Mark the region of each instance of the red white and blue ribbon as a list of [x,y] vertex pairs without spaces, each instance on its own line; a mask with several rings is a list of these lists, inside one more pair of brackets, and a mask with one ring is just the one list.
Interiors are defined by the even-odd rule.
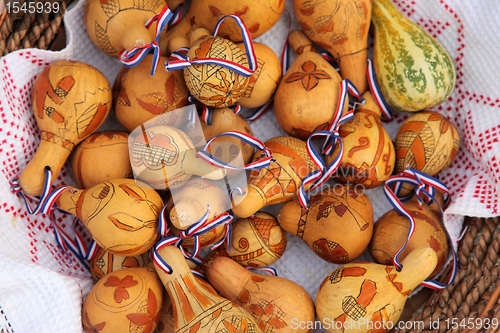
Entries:
[[169,28],[171,28],[175,26],[181,21],[182,15],[182,4],[180,4],[175,11],[171,20],[169,24],[168,23]]
[[[201,119],[208,125],[212,125],[211,121],[212,115],[213,112],[211,107],[204,105],[203,106],[203,107]],[[235,115],[237,115],[241,112],[241,108],[242,109],[240,105],[236,103],[227,107],[233,111]]]
[[[334,116],[327,131],[319,131],[312,134],[308,139],[306,143],[308,154],[318,169],[305,177],[298,192],[298,199],[303,208],[307,209],[309,199],[305,189],[309,184],[313,184],[309,191],[314,191],[326,182],[339,167],[343,156],[343,145],[338,132],[340,125],[353,118],[354,114],[352,110],[348,111],[345,115],[342,115],[349,91],[350,93],[363,102],[361,95],[355,86],[347,78],[341,82],[339,98]],[[325,141],[322,150],[324,154],[330,155],[337,141],[340,141],[340,151],[331,164],[326,167],[322,158],[318,152],[316,152],[312,144],[312,140],[319,137],[325,137]]]
[[275,269],[271,267],[251,267],[249,266],[245,268],[248,270],[256,270],[268,273],[273,276],[278,276],[276,269]]
[[217,65],[231,70],[245,77],[249,77],[255,72],[258,67],[257,60],[251,36],[246,26],[239,16],[235,15],[226,15],[219,20],[214,30],[213,35],[217,34],[221,24],[227,18],[231,18],[235,20],[240,29],[242,34],[249,66],[245,67],[237,63],[227,60],[219,58],[205,58],[191,59],[181,53],[177,52],[173,53],[173,56],[176,60],[165,62],[166,71],[183,69],[192,65],[193,64],[203,65],[204,64]]
[[99,248],[96,242],[92,239],[88,245],[86,245],[84,241],[82,236],[78,231],[76,225],[78,222],[82,222],[77,218],[75,216],[73,223],[73,229],[75,233],[75,242],[79,252],[82,257],[86,260],[92,260],[95,256],[96,255]]
[[[432,188],[442,191],[445,195],[445,202],[449,202],[449,191],[445,184],[435,178],[412,168],[409,168],[398,175],[393,176],[386,180],[384,187],[385,194],[391,204],[398,212],[406,217],[410,222],[410,226],[405,244],[396,254],[393,259],[394,266],[400,271],[403,267],[399,261],[399,255],[403,252],[414,232],[415,228],[415,222],[413,217],[405,208],[396,194],[399,190],[395,189],[391,189],[391,185],[397,187],[404,183],[410,184],[415,186],[414,192],[417,197],[419,204],[422,205],[422,200],[420,195],[423,194],[436,203],[442,211],[442,209],[435,199],[433,194],[427,189]],[[421,285],[437,290],[444,289],[453,282],[456,276],[458,267],[458,262],[456,252],[453,246],[450,247],[453,255],[452,270],[445,285],[435,280],[427,280],[421,283]],[[443,225],[445,231],[450,245],[453,243],[447,230],[446,226]]]
[[[269,165],[273,160],[271,151],[259,140],[247,134],[235,131],[231,131],[215,136],[209,140],[197,154],[196,156],[207,162],[220,168],[232,170],[255,170],[264,168],[269,166]],[[223,136],[231,136],[237,138],[254,147],[258,149],[263,151],[262,158],[254,162],[250,163],[243,167],[239,167],[233,166],[218,159],[209,153],[208,152],[211,143],[219,137]]]
[[393,119],[392,113],[384,99],[376,79],[374,67],[372,61],[368,59],[367,76],[370,89],[375,100],[385,118],[389,121]]
[[152,50],[154,51],[153,56],[152,68],[150,74],[150,75],[154,75],[159,64],[161,56],[161,53],[159,45],[159,40],[161,32],[167,25],[174,15],[167,6],[165,6],[160,13],[155,15],[146,22],[145,26],[149,29],[153,22],[157,21],[156,32],[156,36],[154,41],[141,47],[135,47],[130,50],[131,51],[123,50],[119,53],[119,59],[125,67],[133,67],[140,63],[147,54]]
[[340,68],[337,62],[333,56],[329,53],[325,52],[319,52],[319,56],[320,54],[324,59],[328,61],[337,72],[340,71]]

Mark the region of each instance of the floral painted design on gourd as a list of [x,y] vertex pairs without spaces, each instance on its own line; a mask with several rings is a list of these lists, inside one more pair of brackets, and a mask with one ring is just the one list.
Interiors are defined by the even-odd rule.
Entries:
[[125,288],[130,288],[138,285],[138,281],[134,280],[132,276],[128,275],[122,279],[114,275],[108,277],[106,282],[104,284],[105,287],[114,287],[116,288],[114,292],[114,298],[115,302],[120,303],[125,299],[129,299],[130,297],[128,292]]
[[291,83],[300,80],[304,89],[308,92],[314,89],[318,85],[320,80],[325,79],[331,79],[331,76],[323,70],[317,70],[314,62],[308,60],[302,64],[302,68],[304,72],[296,72],[290,75],[286,80],[287,83]]
[[85,316],[83,324],[84,331],[87,333],[97,333],[103,330],[106,324],[106,322],[102,322],[98,324],[93,325],[90,321],[89,316],[88,318],[88,313],[89,312],[85,311]]
[[142,333],[151,333],[155,324],[159,322],[161,308],[159,303],[153,291],[149,288],[148,295],[148,299],[140,305],[137,313],[128,314],[126,317],[131,321],[131,332],[134,328],[133,325],[138,326],[137,328],[142,330]]

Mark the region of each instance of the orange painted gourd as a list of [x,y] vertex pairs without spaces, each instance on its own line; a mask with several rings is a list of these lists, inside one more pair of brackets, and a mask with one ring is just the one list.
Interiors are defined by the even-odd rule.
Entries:
[[340,73],[344,79],[350,79],[362,94],[367,88],[366,72],[367,68],[367,40],[371,17],[372,5],[370,0],[343,0],[333,1],[317,0],[313,1],[305,0],[293,0],[295,14],[302,29],[309,38],[332,54],[340,66]]
[[112,0],[106,1],[94,0],[90,0],[86,2],[84,14],[84,22],[89,36],[93,43],[104,53],[111,56],[118,57],[119,52],[125,49],[129,51],[133,48],[143,46],[154,41],[156,36],[156,22],[153,22],[149,29],[145,27],[145,23],[156,14],[160,13],[166,4],[165,0],[146,1],[124,0]]
[[94,67],[80,62],[64,60],[60,60],[49,65],[40,73],[34,83],[31,98],[36,122],[41,132],[40,143],[35,154],[23,170],[20,176],[20,185],[25,193],[35,196],[42,195],[45,179],[45,167],[49,166],[55,179],[75,146],[97,130],[104,121],[111,108],[111,88],[105,76]]
[[158,219],[163,203],[161,198],[156,191],[144,183],[130,179],[114,179],[84,190],[73,189],[74,193],[69,190],[64,191],[56,202],[56,206],[77,217],[81,220],[99,246],[112,253],[127,256],[139,255],[149,250],[154,244],[157,239]]
[[263,332],[309,332],[308,328],[300,329],[294,327],[294,323],[307,323],[315,320],[315,310],[313,301],[305,289],[294,282],[284,278],[279,277],[258,275],[249,271],[231,259],[223,257],[218,257],[209,262],[206,274],[208,280],[221,295],[241,306],[251,314]]
[[[311,40],[300,29],[290,33],[289,42],[298,55],[296,59],[284,75],[276,92],[274,105],[276,118],[281,128],[288,134],[305,140],[314,132],[321,130],[327,130],[337,108],[342,79],[335,69],[322,57],[315,50]],[[347,112],[348,108],[347,102],[342,112]]]
[[104,275],[111,273],[120,269],[127,268],[144,267],[150,263],[148,251],[140,255],[134,256],[123,256],[114,254],[99,247],[94,257],[89,261],[90,265],[90,272],[93,279],[96,284]]
[[304,209],[297,200],[286,203],[278,213],[278,221],[283,229],[301,238],[316,255],[329,262],[340,264],[350,262],[358,258],[367,247],[371,239],[373,231],[373,210],[371,202],[364,193],[357,193],[352,187],[337,185],[326,193],[321,193],[313,196],[310,200],[308,209]]
[[106,131],[93,134],[78,145],[73,153],[71,161],[74,178],[79,188],[90,188],[103,182],[118,178],[133,178],[132,169],[130,163],[128,144],[128,133],[121,131]]
[[[338,170],[332,178],[337,181],[344,184],[360,184],[367,188],[373,188],[381,185],[392,175],[396,156],[393,142],[384,127],[381,121],[381,111],[369,90],[362,95],[365,100],[365,104],[358,107],[355,112],[354,118],[342,125],[339,130],[339,134],[343,144],[344,153]],[[337,143],[331,155],[325,156],[325,162],[328,164],[332,163],[334,158],[337,157],[340,151],[340,143]]]
[[153,332],[157,325],[162,307],[163,295],[163,285],[152,267],[141,267],[139,268],[124,268],[106,275],[95,284],[83,303],[82,314],[82,323],[85,332],[115,333],[120,332]]
[[222,330],[226,330],[230,332],[237,332],[237,326],[241,331],[246,330],[250,332],[260,333],[262,332],[258,327],[251,315],[234,303],[224,298],[212,294],[199,284],[191,272],[182,254],[179,249],[173,246],[167,246],[158,250],[158,254],[171,266],[173,271],[169,274],[165,273],[161,268],[155,265],[158,274],[167,290],[173,305],[173,309],[175,321],[174,325],[176,333],[185,332],[214,333]]
[[317,314],[320,321],[326,320],[331,325],[325,329],[328,333],[347,332],[367,332],[371,330],[379,332],[386,332],[387,328],[396,327],[403,310],[406,300],[412,291],[431,274],[435,267],[437,260],[435,252],[431,248],[425,247],[414,250],[402,262],[403,268],[399,273],[394,266],[387,266],[374,263],[353,262],[339,267],[326,277],[320,286],[315,302]]
[[[271,150],[272,156],[276,162],[271,162],[267,168],[256,170],[250,170],[246,192],[244,196],[235,193],[232,200],[232,209],[234,214],[240,217],[248,217],[255,213],[263,207],[267,205],[281,203],[292,200],[297,197],[297,191],[302,185],[302,180],[310,173],[318,169],[308,155],[306,145],[302,140],[288,136],[279,136],[265,141],[265,146]],[[259,160],[261,153],[259,150],[254,156],[253,161]],[[309,184],[305,189],[306,191],[313,185]]]

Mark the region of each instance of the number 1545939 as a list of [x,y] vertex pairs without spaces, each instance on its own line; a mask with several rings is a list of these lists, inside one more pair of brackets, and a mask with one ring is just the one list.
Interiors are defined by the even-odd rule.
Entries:
[[37,13],[39,14],[44,13],[50,14],[51,13],[59,13],[60,9],[60,6],[58,2],[25,2],[21,4],[17,2],[12,2],[8,1],[5,5],[7,12],[16,14],[19,13],[28,13],[32,14]]

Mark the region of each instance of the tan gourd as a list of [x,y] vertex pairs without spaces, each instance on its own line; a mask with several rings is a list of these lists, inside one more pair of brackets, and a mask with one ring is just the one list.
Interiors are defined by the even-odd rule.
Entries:
[[333,1],[317,0],[313,1],[305,0],[293,0],[295,14],[304,32],[317,44],[329,51],[339,64],[342,77],[351,80],[362,94],[367,88],[366,72],[367,68],[367,40],[371,17],[372,5],[371,0],[343,0]]
[[[308,154],[305,142],[297,138],[286,136],[281,136],[269,139],[265,142],[265,146],[271,150],[272,156],[276,162],[271,162],[267,168],[256,170],[251,170],[249,174],[246,194],[242,196],[237,193],[233,194],[232,205],[232,209],[234,214],[240,217],[248,217],[255,213],[264,206],[289,201],[297,197],[297,192],[302,185],[302,180],[310,173],[317,169]],[[257,151],[254,156],[253,160],[256,161],[261,157],[261,152]],[[310,182],[305,188],[306,192],[312,185]]]
[[150,249],[157,239],[158,217],[163,204],[161,197],[151,188],[147,184],[130,179],[114,179],[85,190],[73,189],[74,193],[69,190],[64,191],[56,202],[56,206],[78,217],[83,223],[99,246],[106,250],[115,254],[130,256],[140,255]]
[[[132,131],[145,122],[161,114],[164,114],[165,125],[167,125],[178,128],[186,122],[186,116],[184,113],[184,109],[176,110],[189,104],[188,100],[189,92],[185,84],[182,72],[178,71],[173,71],[157,70],[152,77],[150,74],[153,55],[149,54],[137,65],[131,68],[122,67],[116,78],[113,88],[114,108],[117,119],[127,130]],[[167,57],[160,57],[160,64],[166,63]]]
[[[195,64],[183,69],[185,82],[187,87],[192,95],[199,101],[204,104],[211,107],[226,107],[235,103],[245,94],[249,79],[227,68],[218,65],[206,64]],[[222,59],[233,62],[248,68],[248,61],[246,55],[231,41],[218,36],[212,36],[206,29],[200,28],[192,32],[191,40],[191,47],[186,56],[191,59],[207,58]]]
[[106,275],[95,284],[83,303],[82,314],[82,323],[85,332],[113,333],[122,332],[154,332],[158,322],[163,299],[163,286],[153,268],[149,267],[125,268]]
[[229,256],[226,249],[225,243],[223,243],[223,244],[208,254],[202,262],[203,263],[199,264],[196,270],[203,274],[205,274],[208,263],[213,259],[211,258],[222,257],[229,257]]
[[402,263],[404,268],[399,273],[394,266],[387,266],[374,263],[352,263],[341,266],[332,272],[320,285],[315,304],[319,320],[328,322],[330,327],[323,326],[328,333],[346,332],[385,332],[396,326],[401,315],[406,301],[411,292],[434,271],[437,260],[435,252],[430,248],[419,248],[410,253]]
[[225,297],[241,306],[253,316],[260,329],[265,332],[305,332],[310,332],[306,329],[297,329],[293,324],[315,321],[315,310],[313,301],[307,291],[297,284],[285,278],[259,275],[249,271],[231,259],[223,257],[218,257],[209,262],[206,275],[210,283]]
[[[430,206],[425,203],[420,207],[415,196],[409,201],[403,205],[415,220],[415,229],[405,249],[399,256],[399,260],[403,260],[406,256],[414,250],[420,247],[431,247],[436,253],[438,259],[436,268],[428,278],[434,278],[441,270],[445,265],[448,254],[448,243],[447,236],[442,224],[441,212],[432,209],[437,207]],[[395,255],[402,247],[406,242],[410,225],[409,219],[392,209],[377,220],[375,224],[373,237],[369,246],[370,252],[375,261],[381,264],[390,265]],[[440,204],[443,207],[441,198],[439,198]]]
[[212,220],[230,209],[230,205],[227,194],[218,186],[208,180],[199,178],[194,178],[189,181],[181,188],[173,192],[171,197],[166,204],[167,206],[166,211],[169,215],[171,224],[178,229],[185,230],[193,224],[202,218],[207,211],[207,204],[209,207],[208,221]]
[[[238,15],[244,22],[253,38],[260,36],[270,29],[279,19],[285,7],[285,1],[281,0],[259,1],[231,1],[209,0],[193,0],[186,14],[176,26],[166,32],[165,36],[160,39],[160,46],[163,53],[170,39],[176,37],[188,37],[193,30],[200,27],[213,31],[219,19],[226,15]],[[229,18],[224,20],[219,30],[219,36],[229,39],[234,42],[239,42],[243,41],[241,33],[236,23],[233,19]]]
[[[371,92],[367,91],[362,95],[365,100],[365,104],[358,107],[355,112],[354,118],[342,125],[339,130],[339,134],[343,144],[343,156],[338,170],[332,178],[341,183],[353,184],[360,184],[367,188],[373,188],[381,185],[392,175],[396,156],[393,142],[384,127],[381,121],[381,111],[374,99]],[[325,157],[325,162],[328,164],[332,163],[334,158],[337,157],[340,151],[340,143],[337,143],[332,154]]]
[[278,213],[278,221],[283,229],[299,237],[320,257],[328,262],[340,264],[350,262],[358,258],[367,247],[371,239],[373,231],[373,209],[369,198],[363,193],[357,193],[352,187],[337,185],[326,193],[317,194],[310,199],[308,210],[303,209],[298,200],[286,203]]
[[145,267],[150,261],[148,252],[135,256],[123,256],[114,254],[99,247],[94,257],[89,261],[90,267],[90,272],[93,279],[96,283],[105,275],[124,268]]
[[259,267],[264,267],[269,266],[276,262],[284,254],[287,244],[287,238],[286,233],[280,226],[275,217],[270,214],[263,212],[259,212],[248,218],[243,218],[233,222],[232,229],[231,247],[227,251],[230,258],[235,261],[244,266]]
[[[276,118],[281,128],[288,134],[305,140],[314,132],[327,129],[335,113],[338,103],[342,79],[335,69],[322,57],[315,50],[311,40],[300,29],[290,33],[289,42],[298,55],[296,59],[287,71],[280,83],[276,93],[274,105]],[[348,106],[346,102],[343,112],[347,112]]]
[[238,332],[237,327],[240,328],[240,332],[245,331],[259,333],[263,332],[258,327],[251,315],[234,303],[226,299],[212,294],[199,284],[192,274],[182,254],[179,249],[173,246],[167,246],[158,250],[159,255],[172,267],[173,271],[169,274],[165,273],[161,268],[155,265],[157,272],[169,294],[170,298],[173,303],[173,309],[175,321],[174,325],[176,333],[185,332],[214,333],[223,330],[230,332]]
[[[248,85],[246,89],[243,97],[238,100],[239,105],[246,108],[257,108],[268,102],[274,94],[280,82],[281,76],[281,64],[279,59],[274,51],[264,44],[256,42],[254,42],[254,48],[257,59],[258,67],[256,71],[250,76]],[[246,54],[244,43],[238,43],[237,46]]]
[[156,36],[156,22],[153,22],[149,29],[145,27],[145,23],[155,15],[160,13],[166,4],[165,0],[149,1],[121,0],[111,0],[107,1],[93,0],[86,1],[84,16],[84,22],[89,36],[93,43],[103,52],[111,56],[118,57],[119,52],[125,49],[129,51],[133,48],[143,46],[154,41]]
[[[251,161],[254,154],[254,147],[237,138],[230,136],[223,136],[216,139],[210,144],[209,153],[218,159],[237,167],[243,167]],[[244,118],[240,115],[235,115],[231,109],[228,108],[212,109],[211,126],[202,121],[201,124],[206,142],[216,136],[229,131],[237,131],[248,135],[253,136],[253,131]],[[240,170],[227,170],[228,176],[234,176],[241,172]]]
[[128,144],[128,133],[121,131],[107,131],[93,134],[78,145],[73,153],[71,161],[74,178],[79,188],[90,188],[106,181],[118,178],[133,178],[132,169],[130,163]]
[[[406,120],[401,126],[397,133],[395,141],[396,158],[394,171],[397,175],[408,167],[416,169],[431,176],[437,175],[449,166],[456,156],[460,147],[460,137],[456,128],[453,124],[439,113],[432,111],[424,111],[413,115]],[[408,184],[404,184],[401,192],[401,196],[406,196],[413,187]]]
[[208,163],[196,157],[196,150],[190,138],[183,132],[173,127],[161,125],[161,115],[151,121],[158,121],[158,124],[153,123],[151,127],[138,129],[131,134],[130,145],[132,169],[137,178],[155,188],[162,189],[174,189],[186,183],[192,175],[198,175],[210,179],[215,180],[223,178],[226,174],[226,170],[213,167]]
[[111,108],[111,88],[105,76],[94,67],[77,61],[60,60],[49,65],[39,74],[33,86],[31,98],[36,122],[41,132],[40,143],[35,154],[20,175],[20,185],[25,193],[34,196],[41,195],[44,189],[45,175],[44,169],[48,166],[52,171],[55,180],[70,154],[77,144],[96,131],[106,118]]

